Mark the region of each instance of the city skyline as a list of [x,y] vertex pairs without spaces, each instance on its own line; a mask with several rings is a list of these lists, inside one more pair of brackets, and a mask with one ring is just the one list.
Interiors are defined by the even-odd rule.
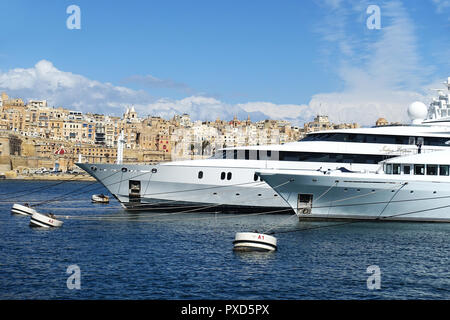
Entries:
[[[328,1],[302,2],[229,2],[129,2],[45,1],[35,2],[21,1],[0,4],[0,24],[6,32],[0,50],[0,91],[26,99],[48,99],[50,105],[88,112],[96,112],[120,116],[127,106],[134,106],[140,115],[154,115],[169,118],[175,114],[189,113],[194,120],[232,119],[236,115],[240,118],[287,120],[296,125],[309,121],[317,114],[327,114],[334,122],[357,122],[363,125],[373,124],[379,117],[388,117],[392,121],[407,121],[406,108],[412,102],[418,100],[428,104],[431,93],[428,88],[441,88],[441,83],[448,75],[450,45],[447,38],[450,23],[448,2],[435,0],[407,2],[403,1]],[[81,30],[67,29],[66,23],[70,15],[65,11],[71,4],[80,7]],[[366,24],[372,13],[367,10],[371,4],[380,8],[380,29],[369,29]]]

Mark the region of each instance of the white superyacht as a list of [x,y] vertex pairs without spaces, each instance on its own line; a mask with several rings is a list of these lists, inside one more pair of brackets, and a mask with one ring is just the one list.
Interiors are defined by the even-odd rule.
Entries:
[[[413,124],[370,128],[346,129],[310,133],[302,140],[281,145],[249,146],[221,149],[210,159],[166,162],[155,165],[137,164],[111,164],[77,163],[78,166],[102,183],[124,208],[131,210],[195,211],[258,212],[287,212],[291,210],[289,205],[270,187],[258,178],[255,172],[265,169],[324,170],[343,168],[353,171],[376,171],[379,162],[396,156],[417,153],[419,149],[424,153],[448,149],[450,145],[450,113],[449,94],[440,93],[438,98],[433,100],[428,109],[424,104],[413,103],[407,110],[413,120]],[[446,83],[447,89],[450,93],[450,77]]]
[[258,174],[286,200],[300,219],[326,219],[381,220],[407,221],[450,222],[450,150],[430,153],[424,153],[388,159],[382,162],[378,171],[374,172],[350,172],[345,170],[315,171],[308,172],[295,170],[262,170]]

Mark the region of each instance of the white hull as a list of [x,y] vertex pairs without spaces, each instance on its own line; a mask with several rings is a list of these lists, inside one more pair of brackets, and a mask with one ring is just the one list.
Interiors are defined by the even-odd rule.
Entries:
[[63,222],[47,215],[36,212],[31,216],[30,221],[30,226],[47,228],[58,227],[62,226]]
[[36,214],[36,210],[24,205],[16,204],[14,204],[11,210],[11,213],[26,216],[32,216],[35,212]]
[[[262,171],[261,175],[265,181],[274,186],[284,182],[290,181],[276,190],[289,204],[301,219],[346,219],[369,220],[411,221],[450,222],[450,183],[446,183],[430,181],[416,181],[405,178],[397,177],[384,178],[375,179],[353,174],[327,175],[313,173],[307,174],[284,173],[279,171],[270,173]],[[307,197],[312,196],[312,203],[308,206],[307,201],[302,201],[300,195],[303,195],[303,200]]]
[[[321,163],[314,163],[262,161],[218,160],[209,159],[196,161],[181,161],[177,163],[168,163],[156,165],[142,165],[124,164],[120,165],[110,164],[76,164],[94,177],[106,187],[110,193],[114,195],[125,208],[135,210],[172,210],[219,211],[223,210],[241,212],[248,212],[273,211],[283,213],[291,213],[288,204],[264,182],[254,180],[255,172],[261,168],[284,166],[308,169],[317,169],[325,165]],[[376,169],[379,165],[352,166],[357,169]],[[351,164],[344,164],[328,163],[329,168],[348,165],[351,169]],[[203,172],[203,177],[199,179],[199,171]],[[227,179],[227,174],[231,172],[231,180]],[[132,191],[134,182],[136,185],[136,191]],[[223,172],[225,173],[225,179],[220,179]]]

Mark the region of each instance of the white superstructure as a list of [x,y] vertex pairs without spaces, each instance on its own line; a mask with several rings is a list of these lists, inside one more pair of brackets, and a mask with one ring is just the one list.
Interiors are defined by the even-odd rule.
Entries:
[[[260,181],[255,173],[263,169],[323,170],[334,170],[341,167],[354,171],[369,172],[378,170],[378,162],[397,156],[446,150],[450,145],[450,116],[442,117],[446,114],[450,115],[449,95],[440,94],[438,100],[432,102],[428,111],[424,113],[421,106],[416,104],[408,110],[415,124],[369,128],[347,129],[316,132],[310,134],[302,140],[281,145],[251,146],[220,149],[213,159],[178,161],[149,165],[127,164],[98,164],[78,163],[77,165],[101,182],[119,201],[125,208],[150,210],[201,211],[235,210],[240,212],[247,211],[267,211],[286,212],[290,209],[285,201],[264,182]],[[427,119],[417,119],[425,114]],[[450,90],[449,79],[446,89]]]

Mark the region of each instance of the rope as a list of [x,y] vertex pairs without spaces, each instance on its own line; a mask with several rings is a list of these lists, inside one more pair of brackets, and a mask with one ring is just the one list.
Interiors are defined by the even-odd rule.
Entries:
[[[223,205],[225,203],[215,203],[215,204],[197,207],[199,206],[195,205],[197,206],[190,206],[195,208],[193,209],[185,210],[171,213],[167,213],[158,215],[156,216],[167,215],[174,215],[179,214],[190,213],[195,212],[201,210],[209,209]],[[241,215],[241,214],[238,216],[243,216],[256,215],[267,214],[279,212],[291,211],[293,209],[289,208],[284,208],[282,209],[275,210],[269,211],[267,211],[245,215]],[[88,217],[84,216],[79,218],[78,217],[73,219],[84,219],[85,217],[89,219],[97,219],[104,220],[103,217],[105,216],[94,216]],[[291,181],[287,181],[287,182],[282,183],[279,185],[273,188],[277,188],[290,182]],[[58,217],[69,219],[73,218],[73,216],[60,216]],[[177,207],[179,208],[186,208],[186,206],[181,206],[181,207]],[[149,208],[157,210],[159,208]],[[174,209],[177,208],[176,206]]]
[[383,209],[378,216],[379,219],[380,217],[391,202],[398,193],[404,186],[408,184],[406,181],[401,187],[397,189],[397,190],[386,205]]

